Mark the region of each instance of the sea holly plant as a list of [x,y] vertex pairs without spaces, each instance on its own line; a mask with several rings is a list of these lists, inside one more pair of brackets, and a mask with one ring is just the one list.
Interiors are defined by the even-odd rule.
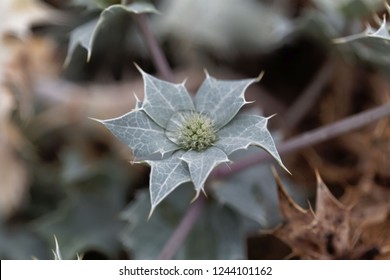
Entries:
[[130,112],[117,118],[98,121],[105,125],[114,135],[131,148],[136,158],[135,162],[146,162],[151,166],[150,185],[151,213],[163,199],[183,183],[192,182],[196,192],[195,199],[204,188],[206,179],[217,165],[230,162],[228,156],[237,150],[246,148],[251,145],[259,146],[267,152],[287,171],[277,151],[272,137],[266,126],[269,118],[256,115],[238,114],[242,106],[249,102],[245,100],[244,94],[246,89],[252,84],[259,81],[262,75],[254,79],[232,80],[219,80],[212,77],[206,72],[206,77],[193,99],[186,89],[184,83],[176,84],[157,79],[138,68],[142,75],[144,82],[145,96],[143,101],[137,100],[136,108]]
[[70,62],[75,51],[78,45],[82,46],[87,52],[87,61],[91,60],[92,53],[99,36],[105,35],[105,36],[109,35],[118,37],[122,37],[126,36],[129,26],[133,22],[129,20],[132,15],[146,13],[159,13],[151,3],[143,2],[137,2],[126,5],[120,4],[109,5],[109,3],[117,1],[99,0],[98,6],[105,7],[101,12],[98,18],[93,19],[77,27],[71,32],[70,37],[68,51],[64,64],[67,66]]
[[[333,42],[343,50],[350,51],[354,53],[363,61],[375,66],[387,76],[390,72],[390,60],[388,55],[390,48],[390,35],[389,30],[390,26],[386,20],[385,14],[382,21],[377,29],[373,28],[370,24],[367,24],[366,29],[362,33],[334,39]],[[390,13],[390,5],[385,2],[385,7],[389,15]],[[379,21],[379,18],[373,18]]]

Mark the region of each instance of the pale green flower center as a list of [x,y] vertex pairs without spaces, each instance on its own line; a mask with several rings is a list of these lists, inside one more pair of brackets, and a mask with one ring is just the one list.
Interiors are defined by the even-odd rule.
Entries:
[[185,150],[194,150],[200,152],[208,148],[213,145],[217,138],[216,131],[214,127],[211,119],[206,116],[202,115],[198,113],[191,113],[193,114],[187,115],[182,125],[179,129],[178,134],[178,143],[181,148]]

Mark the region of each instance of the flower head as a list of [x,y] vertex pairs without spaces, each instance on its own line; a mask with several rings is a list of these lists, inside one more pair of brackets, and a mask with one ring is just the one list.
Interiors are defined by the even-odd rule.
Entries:
[[[191,181],[194,185],[197,195],[203,188],[206,180],[211,172],[218,164],[229,161],[228,156],[236,150],[245,149],[251,145],[259,146],[271,155],[281,166],[285,168],[276,149],[271,135],[267,129],[267,118],[256,115],[237,114],[242,106],[249,102],[245,101],[244,93],[247,87],[261,78],[231,81],[227,80],[217,80],[206,73],[206,78],[198,90],[193,101],[183,84],[174,84],[160,80],[140,70],[145,84],[145,97],[143,101],[137,100],[137,105],[134,110],[118,118],[100,121],[117,137],[131,148],[136,158],[147,162],[151,167],[150,188],[152,211],[166,196],[183,183]],[[151,156],[156,154],[161,154],[162,158],[154,161]]]
[[176,112],[169,121],[166,128],[166,135],[170,140],[176,144],[182,149],[186,151],[191,150],[201,152],[212,146],[215,142],[217,138],[217,132],[215,128],[212,119],[208,117],[197,112]]

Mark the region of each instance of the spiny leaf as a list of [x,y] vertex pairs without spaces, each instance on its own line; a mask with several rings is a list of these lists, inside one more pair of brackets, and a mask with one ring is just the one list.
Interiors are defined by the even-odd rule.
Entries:
[[[162,249],[182,218],[193,196],[193,191],[191,185],[185,184],[183,187],[176,190],[159,205],[159,209],[147,222],[149,194],[145,191],[140,192],[135,199],[122,214],[122,218],[127,221],[127,226],[121,233],[121,238],[125,247],[129,249],[135,259],[156,259]],[[244,243],[245,237],[240,218],[237,213],[213,200],[209,200],[206,204],[203,212],[174,258],[177,259],[203,259],[207,260],[214,259],[241,259],[245,257]]]
[[146,112],[149,117],[162,127],[165,128],[169,120],[174,113],[178,111],[185,110],[194,111],[194,106],[192,100],[183,83],[179,84],[175,84],[160,80],[146,73],[137,67],[141,73],[144,79],[145,97],[141,108]]
[[[133,3],[128,5],[112,5],[102,11],[99,18],[86,23],[76,28],[71,34],[67,56],[65,60],[65,65],[68,65],[76,48],[79,44],[87,50],[87,61],[89,61],[91,57],[94,44],[99,34],[106,33],[115,32],[115,30],[111,30],[117,26],[128,25],[131,20],[130,14],[149,13],[156,13],[157,11],[153,5],[149,3]],[[122,34],[121,36],[126,36],[126,34]]]
[[285,222],[289,223],[289,221],[293,220],[297,222],[303,222],[303,224],[310,223],[313,219],[313,218],[308,211],[299,206],[289,195],[286,190],[279,176],[274,168],[272,170],[276,183],[278,192],[279,206],[280,210]]
[[257,82],[261,79],[262,75],[255,79],[248,79],[236,81],[222,80],[218,80],[212,77],[206,72],[206,78],[200,87],[196,94],[195,101],[195,106],[198,112],[208,115],[212,118],[216,129],[220,129],[230,121],[238,112],[243,105],[247,103],[244,96],[245,91],[252,83]]
[[[338,43],[359,42],[365,42],[369,43],[371,42],[373,47],[380,44],[380,42],[387,45],[386,40],[390,40],[390,36],[388,30],[386,19],[384,18],[379,28],[376,30],[369,25],[367,26],[365,31],[362,33],[345,37],[335,39],[333,43]],[[382,39],[376,41],[371,39]]]
[[166,197],[179,186],[184,183],[191,181],[190,174],[186,165],[180,158],[183,154],[182,150],[175,153],[169,158],[163,160],[155,161],[146,161],[151,167],[150,184],[149,189],[150,187],[151,208],[150,215],[152,214],[156,206]]
[[349,249],[350,241],[350,227],[349,223],[350,217],[350,210],[339,202],[331,193],[327,187],[322,180],[317,170],[316,172],[317,184],[316,204],[315,213],[316,220],[323,222],[323,229],[327,232],[337,232],[333,238],[332,242],[337,254],[341,254],[345,252]]
[[184,161],[188,163],[189,170],[191,177],[193,183],[194,183],[197,194],[203,189],[205,182],[207,178],[213,169],[219,164],[224,162],[228,162],[229,160],[226,154],[222,150],[212,147],[202,152],[193,151],[191,150],[187,152],[181,157]]
[[[249,218],[257,223],[264,228],[268,228],[273,227],[280,223],[280,213],[274,210],[278,208],[278,201],[277,192],[275,186],[275,180],[268,164],[263,164],[248,168],[230,177],[226,180],[222,182],[210,182],[211,190],[218,201],[223,204],[233,208],[242,215]],[[293,195],[294,199],[302,205],[306,205],[307,196],[305,192],[300,186],[296,186],[289,181],[289,178],[285,177],[281,179],[289,193]],[[238,161],[247,157],[259,151],[257,147],[248,147],[248,149],[232,155],[231,158],[232,161]]]
[[[132,149],[135,156],[142,158],[158,153],[163,154],[179,149],[173,142],[166,138],[164,129],[163,129],[155,123],[142,111],[136,110],[117,118],[105,120],[97,120],[106,126],[115,136]],[[153,138],[153,142],[149,140]]]
[[83,24],[76,28],[71,32],[68,49],[67,55],[65,59],[64,66],[68,66],[70,62],[74,52],[75,51],[77,46],[80,45],[84,48],[90,53],[91,45],[91,37],[96,27],[98,20],[99,19],[95,19]]
[[386,75],[390,73],[390,59],[388,55],[390,48],[390,36],[388,30],[388,25],[384,17],[383,20],[379,28],[376,30],[369,25],[364,32],[359,34],[335,39],[334,42],[341,50],[354,53],[359,58],[363,61],[371,64],[375,66],[380,70],[386,74]]
[[56,236],[54,234],[55,246],[55,250],[52,250],[54,257],[55,260],[61,260],[63,259],[62,256],[59,246]]
[[282,162],[270,133],[267,129],[267,123],[268,119],[260,116],[241,114],[243,115],[238,115],[229,123],[218,132],[219,140],[214,145],[225,151],[228,156],[235,151],[241,149],[245,149],[252,145],[258,146],[270,154],[278,163],[282,167],[288,172],[289,172]]
[[232,81],[222,81],[214,79],[208,75],[198,91],[195,101],[195,106],[183,83],[175,84],[160,80],[144,72],[137,66],[143,77],[145,89],[145,97],[142,102],[137,99],[135,111],[118,118],[101,122],[105,125],[121,140],[134,150],[135,155],[146,156],[156,152],[164,153],[176,151],[160,161],[148,158],[147,163],[151,165],[150,187],[152,207],[152,211],[164,198],[182,183],[190,181],[194,183],[197,196],[203,188],[207,178],[215,166],[223,162],[229,162],[228,155],[239,149],[245,149],[251,145],[259,146],[272,155],[281,166],[285,168],[278,154],[272,138],[266,127],[267,119],[254,115],[235,116],[240,108],[245,104],[244,91],[251,84],[261,78]]
[[123,222],[116,218],[118,214],[123,208],[125,204],[125,194],[128,189],[128,180],[124,177],[128,169],[125,170],[122,165],[115,164],[112,160],[98,167],[99,172],[92,175],[93,180],[83,180],[77,183],[75,182],[67,184],[68,195],[59,208],[35,221],[32,225],[33,230],[42,236],[50,240],[56,235],[61,245],[61,252],[63,259],[74,259],[77,253],[83,253],[91,249],[99,251],[113,258],[120,246],[117,236],[118,232],[123,226]]
[[349,210],[338,202],[330,192],[322,181],[317,172],[317,196],[315,212],[304,210],[297,206],[291,198],[286,193],[282,184],[275,172],[275,177],[278,185],[280,201],[280,207],[284,221],[279,227],[274,230],[273,234],[291,246],[294,254],[301,256],[302,258],[317,259],[329,259],[348,258],[349,254],[352,257],[354,253],[351,240],[351,233],[349,230]]
[[[263,165],[253,168],[249,168],[225,181],[216,183],[211,183],[211,189],[216,199],[223,205],[227,205],[245,217],[247,217],[256,222],[263,227],[268,227],[276,225],[280,221],[278,213],[272,210],[277,207],[277,200],[275,188],[273,188],[274,182],[273,178],[269,174],[269,166]],[[244,154],[248,154],[254,150],[254,148],[249,151],[245,151]]]

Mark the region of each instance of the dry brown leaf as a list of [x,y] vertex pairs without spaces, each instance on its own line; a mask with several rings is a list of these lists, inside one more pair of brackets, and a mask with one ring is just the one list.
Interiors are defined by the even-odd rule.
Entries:
[[[31,42],[36,42],[30,34],[30,29],[33,24],[62,20],[63,18],[59,13],[52,10],[45,4],[41,1],[35,0],[0,0],[0,7],[0,83],[2,86],[15,87],[18,93],[22,95],[17,97],[19,104],[19,111],[23,119],[32,114],[32,100],[30,94],[30,84],[33,77],[28,74],[35,73],[34,69],[30,69],[31,60],[35,58],[40,59],[42,54],[37,55],[37,48],[32,46]],[[34,65],[41,65],[42,68],[46,66],[42,66],[42,59]]]
[[351,210],[351,223],[354,227],[362,229],[369,226],[384,222],[390,213],[390,189],[377,185],[371,181],[363,184],[363,181],[360,185],[348,188],[344,195],[340,198],[343,202],[353,206]]
[[375,247],[381,248],[381,252],[382,254],[378,256],[378,259],[385,259],[390,260],[390,214],[383,222],[379,223],[366,227],[361,236],[361,243],[371,244]]
[[279,196],[279,202],[283,220],[282,224],[274,230],[272,234],[280,239],[290,246],[294,255],[298,256],[304,259],[355,259],[381,257],[385,254],[384,248],[388,245],[362,241],[354,242],[355,231],[351,229],[351,218],[350,220],[351,209],[344,206],[332,195],[317,173],[317,191],[315,211],[302,209],[289,197],[276,173],[275,178],[277,183]]
[[311,255],[316,255],[312,258],[321,258],[316,254],[317,248],[316,244],[310,244],[312,237],[307,235],[311,233],[311,225],[314,220],[314,216],[312,211],[305,210],[295,203],[288,194],[275,170],[273,170],[278,190],[279,205],[282,216],[282,222],[272,233],[272,234],[288,244],[291,248],[294,255],[307,255],[309,250]]
[[331,253],[337,256],[343,256],[350,248],[350,236],[349,232],[350,228],[349,223],[349,210],[345,207],[332,195],[327,187],[323,182],[318,172],[316,172],[317,184],[316,204],[315,215],[317,223],[321,225],[322,234],[322,239],[326,242],[327,246],[326,250]]

